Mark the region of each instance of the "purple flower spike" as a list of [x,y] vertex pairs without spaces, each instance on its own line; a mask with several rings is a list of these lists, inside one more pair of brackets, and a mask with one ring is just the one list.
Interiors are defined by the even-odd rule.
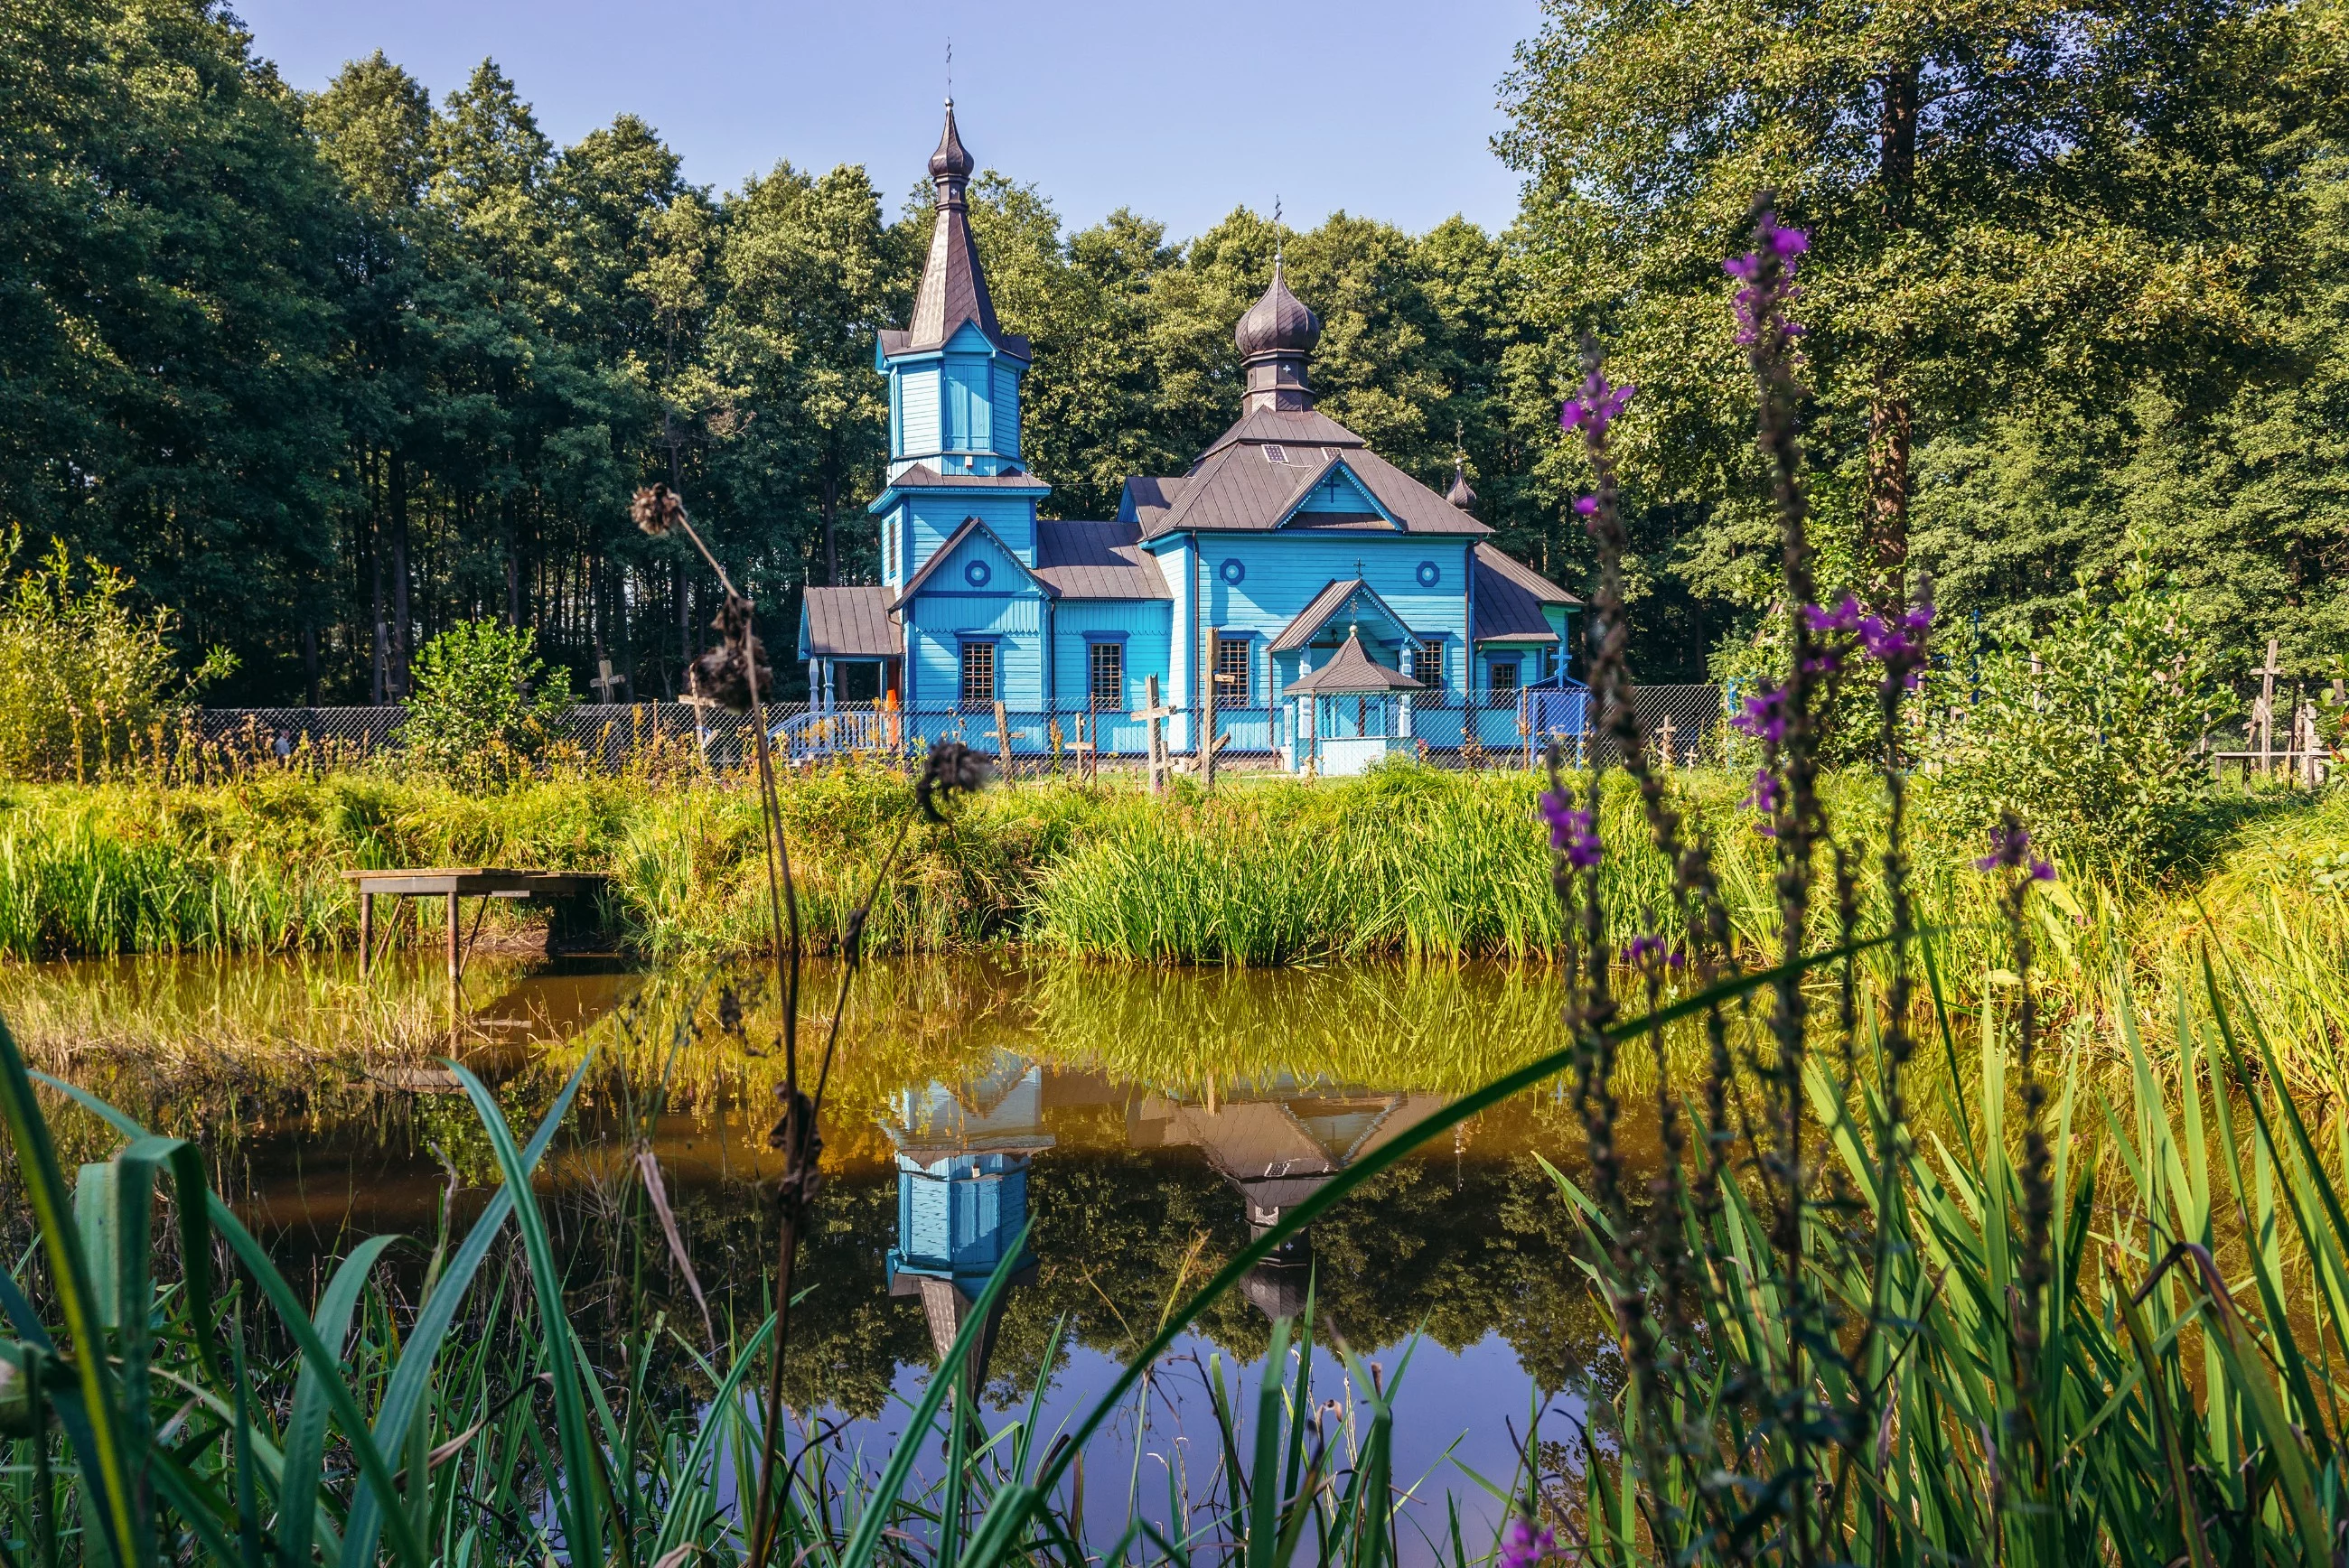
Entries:
[[1595,515],[1599,508],[1599,501],[1597,496],[1586,495],[1577,498],[1573,504],[1574,510],[1582,516],[1588,518]]
[[1585,871],[1599,865],[1601,856],[1591,811],[1573,807],[1568,799],[1557,791],[1543,791],[1538,799],[1538,813],[1549,828],[1552,851],[1562,853],[1572,868]]
[[1528,1568],[1557,1553],[1555,1532],[1546,1526],[1537,1531],[1532,1522],[1522,1515],[1515,1515],[1503,1529],[1498,1555],[1498,1568]]
[[[1779,315],[1783,331],[1790,337],[1801,332],[1800,325],[1783,319],[1784,308],[1800,295],[1795,282],[1797,258],[1810,248],[1806,232],[1779,225],[1774,213],[1764,213],[1755,227],[1756,251],[1723,262],[1725,273],[1749,285],[1738,291],[1734,299],[1738,345],[1751,345],[1758,339],[1761,321],[1771,315]],[[1775,276],[1764,286],[1764,249],[1777,264]]]
[[2033,881],[2052,882],[2057,880],[2057,872],[2052,864],[2046,861],[2034,859],[2030,863],[2029,871]]
[[1774,745],[1784,741],[1788,722],[1787,697],[1784,690],[1770,689],[1744,700],[1743,711],[1731,719],[1732,727],[1751,737]]
[[1585,381],[1577,397],[1567,401],[1562,409],[1560,421],[1563,430],[1585,429],[1594,436],[1603,437],[1610,422],[1619,416],[1637,391],[1632,385],[1612,386],[1595,371]]
[[1991,830],[1991,852],[1974,861],[1976,871],[1987,872],[1996,869],[2022,869],[2028,863],[2033,865],[2033,875],[2037,878],[2036,866],[2044,862],[2032,861],[2029,855],[2030,841],[2028,830],[2009,818]]
[[1811,630],[1816,633],[1850,632],[1861,624],[1861,609],[1854,595],[1847,593],[1837,605],[1831,609],[1824,609],[1816,605],[1804,606],[1804,614]]

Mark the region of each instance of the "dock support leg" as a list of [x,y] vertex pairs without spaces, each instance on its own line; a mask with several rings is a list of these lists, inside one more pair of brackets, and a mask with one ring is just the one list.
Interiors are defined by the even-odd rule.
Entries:
[[374,894],[362,891],[358,895],[358,932],[359,972],[362,979],[368,974],[374,938]]
[[448,975],[452,987],[459,982],[460,969],[460,896],[452,892],[446,895],[446,938]]

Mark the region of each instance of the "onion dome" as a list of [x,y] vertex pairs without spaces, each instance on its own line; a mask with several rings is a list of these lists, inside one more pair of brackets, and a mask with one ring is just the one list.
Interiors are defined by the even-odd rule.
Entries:
[[960,142],[955,119],[952,100],[950,97],[945,100],[945,122],[941,140],[928,163],[928,170],[934,181],[966,181],[976,168],[975,160]]
[[1451,486],[1444,498],[1453,507],[1474,515],[1477,496],[1464,478],[1464,460],[1456,457],[1454,475]]
[[1272,282],[1259,300],[1242,316],[1235,334],[1235,341],[1245,360],[1275,354],[1308,355],[1318,343],[1322,325],[1319,317],[1294,296],[1286,284],[1280,263],[1277,260]]

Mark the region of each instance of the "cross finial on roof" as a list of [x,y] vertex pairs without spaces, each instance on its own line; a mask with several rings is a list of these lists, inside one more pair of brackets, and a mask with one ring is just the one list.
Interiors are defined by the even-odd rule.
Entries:
[[952,46],[950,35],[946,40],[945,67],[946,88],[946,101],[949,107],[952,103]]
[[1282,269],[1283,251],[1282,205],[1281,199],[1277,193],[1273,219],[1276,233],[1276,274]]

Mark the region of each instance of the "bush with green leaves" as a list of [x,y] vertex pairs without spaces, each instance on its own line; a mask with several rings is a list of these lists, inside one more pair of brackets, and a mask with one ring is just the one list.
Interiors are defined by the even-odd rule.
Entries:
[[536,655],[534,632],[483,619],[459,622],[427,643],[419,653],[407,718],[399,732],[401,753],[410,761],[462,786],[480,788],[502,784],[533,773],[574,700],[565,677]]
[[2198,746],[2235,704],[2217,678],[2219,645],[2195,615],[2190,596],[2137,566],[2127,572],[2113,596],[2101,596],[2083,579],[2063,616],[2037,637],[1957,655],[1943,676],[1953,716],[1940,740],[1933,809],[1953,829],[1987,829],[2010,810],[2043,842],[2082,862],[2121,872],[2158,872],[2189,853],[2210,765]]
[[[224,675],[233,666],[233,655],[215,648],[202,660],[191,680],[180,680],[170,637],[176,617],[165,608],[140,614],[129,601],[133,581],[93,558],[77,564],[62,542],[53,541],[50,552],[16,579],[0,604],[0,772],[22,779],[77,778],[101,772],[176,713],[197,685]],[[0,546],[0,574],[9,570],[22,546],[21,534],[13,531]]]

